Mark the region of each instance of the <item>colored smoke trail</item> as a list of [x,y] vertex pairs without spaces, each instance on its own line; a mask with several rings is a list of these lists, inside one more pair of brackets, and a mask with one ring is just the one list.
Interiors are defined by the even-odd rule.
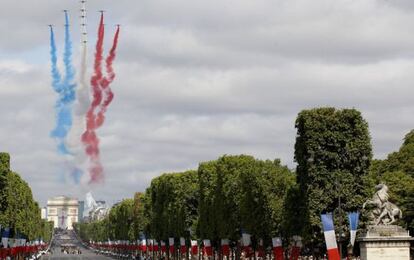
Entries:
[[71,106],[75,98],[75,91],[76,84],[72,83],[75,75],[74,70],[71,64],[72,54],[71,50],[72,46],[70,38],[69,25],[69,20],[67,12],[65,12],[65,39],[64,54],[65,76],[62,80],[57,67],[57,63],[56,46],[52,27],[50,30],[51,37],[50,41],[51,49],[52,83],[53,88],[59,95],[58,99],[55,106],[56,110],[56,127],[52,130],[51,135],[53,137],[57,140],[57,148],[59,153],[66,155],[70,154],[69,150],[66,145],[65,140],[72,125],[72,115]]
[[86,1],[81,1],[80,18],[80,30],[81,34],[80,49],[80,58],[79,81],[79,85],[76,92],[76,99],[74,105],[74,112],[73,125],[69,137],[71,150],[74,154],[74,161],[71,173],[72,180],[78,185],[81,181],[85,167],[85,158],[86,158],[82,143],[80,139],[86,128],[85,117],[89,107],[90,102],[89,93],[89,87],[86,76],[87,74],[87,58],[88,48],[87,44],[88,40],[87,34],[86,7]]
[[50,45],[51,51],[50,49],[51,60],[51,64],[52,82],[52,86],[54,90],[58,93],[62,92],[61,91],[60,83],[61,79],[61,76],[57,67],[57,51],[55,41],[53,28],[51,26],[50,28]]
[[118,25],[113,41],[113,44],[108,56],[105,62],[106,64],[106,70],[108,77],[103,77],[100,82],[103,92],[105,96],[101,105],[101,108],[97,116],[96,124],[98,128],[99,127],[103,124],[105,118],[104,115],[108,107],[112,101],[114,96],[113,92],[109,86],[113,81],[115,79],[115,75],[112,64],[116,57],[116,50],[118,43],[119,31],[120,29]]
[[95,60],[94,65],[94,74],[91,79],[91,84],[93,95],[93,99],[91,103],[90,107],[86,115],[86,130],[82,136],[82,141],[86,147],[85,151],[92,161],[96,161],[99,162],[99,140],[94,132],[97,128],[95,122],[96,120],[95,111],[99,106],[102,100],[102,91],[99,85],[99,82],[102,77],[102,73],[101,68],[102,61],[104,29],[103,20],[103,14],[101,17],[98,32],[98,38],[96,46]]
[[95,131],[97,129],[104,123],[105,116],[104,115],[113,98],[113,93],[109,87],[110,83],[114,80],[115,74],[112,65],[116,55],[116,50],[118,42],[119,30],[119,25],[115,34],[112,47],[106,60],[106,71],[109,77],[103,77],[102,69],[103,53],[104,26],[103,21],[103,13],[101,16],[98,32],[98,38],[96,48],[94,67],[94,73],[91,79],[91,83],[93,95],[93,99],[86,116],[87,121],[86,126],[86,130],[82,137],[82,141],[85,146],[85,150],[90,159],[91,165],[89,170],[90,176],[90,183],[98,183],[103,181],[103,168],[99,156],[99,139]]

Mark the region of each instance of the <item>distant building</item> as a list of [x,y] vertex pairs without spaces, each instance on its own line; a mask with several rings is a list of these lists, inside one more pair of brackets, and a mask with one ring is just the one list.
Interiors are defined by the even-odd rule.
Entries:
[[78,222],[79,207],[79,203],[77,199],[64,196],[58,196],[47,200],[47,217],[48,221],[53,221],[55,229],[56,228],[69,229],[73,229],[73,223]]
[[41,219],[47,219],[47,209],[48,208],[45,207],[41,208]]
[[83,201],[79,201],[78,217],[78,221],[81,222],[83,221],[84,213],[85,202]]

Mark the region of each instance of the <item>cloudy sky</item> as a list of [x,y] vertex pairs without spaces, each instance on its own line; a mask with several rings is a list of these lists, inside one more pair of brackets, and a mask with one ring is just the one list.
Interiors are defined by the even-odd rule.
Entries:
[[[404,134],[414,128],[412,121],[414,110],[414,2],[410,0],[214,0],[207,1],[188,0],[88,0],[89,61],[90,75],[98,18],[98,10],[105,9],[107,35],[111,36],[117,23],[122,24],[118,57],[115,64],[117,76],[112,86],[115,97],[108,111],[106,124],[100,129],[102,162],[105,168],[105,184],[90,188],[96,198],[104,199],[111,203],[123,198],[132,197],[135,191],[143,191],[153,177],[162,173],[196,168],[199,162],[214,159],[224,154],[249,154],[262,159],[280,158],[284,164],[294,169],[293,150],[295,135],[294,122],[299,110],[321,106],[334,106],[340,108],[358,108],[369,123],[375,158],[382,158],[399,147]],[[0,0],[0,138],[0,150],[9,152],[12,157],[12,166],[31,186],[36,199],[44,206],[48,197],[65,194],[83,199],[88,187],[81,187],[61,178],[67,170],[65,160],[56,153],[56,143],[49,135],[55,124],[54,104],[57,97],[51,86],[48,24],[54,24],[60,52],[62,50],[63,30],[63,9],[68,9],[71,16],[75,58],[75,67],[79,69],[79,2],[75,0],[22,0],[18,1]],[[105,42],[107,48],[112,40],[108,36]]]

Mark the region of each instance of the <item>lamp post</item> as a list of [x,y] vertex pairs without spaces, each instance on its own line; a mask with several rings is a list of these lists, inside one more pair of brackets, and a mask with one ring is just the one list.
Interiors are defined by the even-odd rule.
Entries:
[[336,187],[336,191],[338,203],[338,207],[335,209],[339,224],[338,235],[338,241],[340,258],[342,259],[342,238],[343,234],[342,221],[342,210],[341,199],[341,195],[340,190],[341,192],[341,186],[339,180],[338,173],[336,173],[335,181]]

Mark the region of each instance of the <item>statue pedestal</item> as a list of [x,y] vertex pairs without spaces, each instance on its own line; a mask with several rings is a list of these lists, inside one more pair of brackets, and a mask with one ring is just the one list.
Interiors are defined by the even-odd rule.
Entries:
[[361,260],[410,260],[410,241],[414,240],[409,234],[407,230],[399,226],[393,225],[381,225],[377,226],[369,226],[365,234],[359,237],[357,241],[359,242],[360,246],[360,252]]

